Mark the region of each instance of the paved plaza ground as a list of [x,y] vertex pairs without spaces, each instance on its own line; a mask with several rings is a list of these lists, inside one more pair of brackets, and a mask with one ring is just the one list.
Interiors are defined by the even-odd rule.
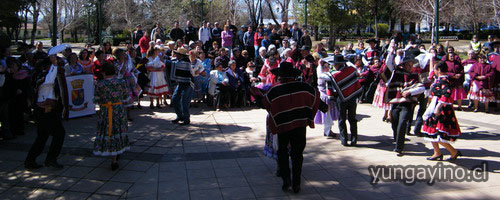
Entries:
[[[393,151],[391,124],[381,122],[383,111],[363,103],[358,106],[359,135],[358,147],[343,147],[337,139],[326,139],[322,133],[323,126],[319,125],[314,129],[308,129],[303,171],[302,191],[298,194],[281,191],[281,179],[275,176],[276,162],[262,155],[265,136],[265,111],[260,109],[235,109],[219,112],[204,108],[192,108],[191,126],[179,126],[169,123],[175,116],[172,108],[133,110],[134,121],[130,123],[129,136],[132,144],[131,151],[124,153],[120,161],[120,170],[110,171],[110,158],[92,156],[93,138],[95,133],[96,117],[86,117],[65,121],[66,137],[62,154],[59,161],[66,166],[61,170],[46,168],[30,171],[24,169],[23,162],[28,150],[36,135],[34,124],[28,126],[26,135],[10,141],[0,141],[0,199],[194,199],[212,200],[219,199],[500,199],[500,115],[468,112],[456,112],[464,135],[454,145],[465,155],[455,162],[440,162],[446,165],[462,166],[470,168],[484,161],[488,163],[488,182],[437,182],[432,187],[421,181],[410,187],[398,182],[380,182],[376,185],[370,184],[369,165],[434,165],[439,162],[426,161],[426,157],[432,153],[430,143],[419,137],[408,136],[404,156],[398,156]],[[45,157],[45,153],[38,158],[40,164]],[[338,133],[337,121],[333,132]],[[446,158],[450,154],[444,150]]]

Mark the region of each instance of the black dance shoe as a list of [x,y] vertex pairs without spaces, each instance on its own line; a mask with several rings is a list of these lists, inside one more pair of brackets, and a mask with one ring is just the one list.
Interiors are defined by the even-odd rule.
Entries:
[[179,122],[183,120],[180,119],[177,119],[170,121],[175,124],[179,123]]
[[43,167],[43,166],[38,164],[35,162],[25,162],[24,167],[25,165],[25,169],[30,170],[39,169]]
[[287,190],[288,192],[291,186],[291,180],[287,180],[285,181],[284,179],[283,183],[282,190],[286,192]]
[[179,124],[182,126],[189,125],[190,124],[190,120],[186,120],[181,123]]
[[300,185],[294,185],[292,188],[294,193],[299,193],[301,189]]
[[456,155],[451,157],[445,160],[448,161],[453,161],[457,160],[458,157],[463,155],[462,154],[460,151],[457,151]]
[[45,161],[45,166],[48,167],[52,167],[58,169],[62,169],[64,166],[60,164],[56,161]]
[[435,157],[430,157],[426,158],[427,160],[436,161],[442,161],[443,159],[443,154],[440,155]]

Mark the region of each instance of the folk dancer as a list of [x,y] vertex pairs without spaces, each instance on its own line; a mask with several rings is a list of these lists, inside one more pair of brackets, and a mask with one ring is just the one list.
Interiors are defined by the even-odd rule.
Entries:
[[356,114],[357,102],[357,98],[361,96],[362,92],[361,86],[358,80],[358,76],[356,68],[346,65],[347,62],[342,55],[337,55],[323,59],[335,68],[336,71],[331,74],[328,89],[330,93],[335,93],[338,97],[336,103],[339,110],[339,127],[341,144],[344,146],[348,146],[347,139],[347,128],[346,121],[349,121],[351,134],[350,143],[351,146],[357,146],[358,137],[357,132],[358,132]]
[[66,86],[66,80],[64,75],[63,60],[56,56],[58,50],[55,46],[49,52],[49,58],[43,61],[44,70],[35,77],[37,77],[36,98],[36,104],[33,106],[37,124],[37,136],[27,156],[24,164],[26,169],[37,169],[43,167],[36,163],[36,158],[43,152],[44,146],[50,134],[53,137],[49,151],[45,160],[45,165],[59,169],[64,167],[56,161],[61,151],[63,145],[65,134],[65,130],[62,124],[62,118],[68,118],[68,98]]
[[[301,71],[294,68],[292,64],[287,62],[282,62],[279,67],[272,70],[272,73],[279,77],[279,83],[271,87],[268,92],[264,96],[257,87],[252,89],[254,96],[261,100],[262,106],[268,111],[269,115],[267,121],[272,133],[278,135],[278,158],[280,171],[283,182],[282,190],[288,191],[291,185],[295,194],[300,191],[302,165],[303,161],[303,151],[306,145],[306,126],[314,127],[314,116],[320,106],[320,95],[318,91],[307,83],[297,81],[297,77],[301,75]],[[290,176],[289,159],[291,155],[292,163],[292,177]]]
[[394,66],[393,59],[393,53],[391,52],[387,58],[387,65],[392,67],[394,70],[391,79],[388,81],[387,94],[389,100],[389,104],[392,104],[391,115],[394,140],[396,142],[396,146],[393,151],[401,154],[404,147],[405,137],[407,130],[407,126],[412,117],[410,114],[417,102],[417,96],[421,94],[426,90],[423,84],[419,84],[419,79],[417,75],[411,73],[412,68],[416,60],[410,56],[405,56],[399,65]]

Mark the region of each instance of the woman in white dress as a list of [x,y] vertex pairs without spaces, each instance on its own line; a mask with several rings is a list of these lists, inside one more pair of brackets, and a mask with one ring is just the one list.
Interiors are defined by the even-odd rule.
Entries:
[[156,47],[150,47],[147,53],[148,62],[146,68],[148,71],[148,77],[150,80],[149,84],[146,87],[146,92],[150,98],[150,108],[154,110],[154,98],[157,102],[157,108],[161,108],[160,103],[160,99],[162,95],[168,94],[168,86],[165,77],[164,73],[165,65],[161,60],[159,56],[160,50]]

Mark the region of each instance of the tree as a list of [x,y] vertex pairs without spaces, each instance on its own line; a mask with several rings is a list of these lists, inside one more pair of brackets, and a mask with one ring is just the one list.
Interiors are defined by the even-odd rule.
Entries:
[[479,33],[481,25],[490,21],[490,14],[494,12],[494,8],[488,4],[490,0],[478,0],[474,1],[460,0],[456,0],[454,7],[455,8],[456,18],[459,23],[463,26],[468,27],[472,24],[472,29],[475,34]]
[[[347,0],[310,0],[309,3],[309,11],[308,15],[312,26],[317,27],[328,27],[328,48],[332,50],[335,45],[335,42],[339,35],[344,32],[353,27],[354,23],[352,15],[352,10],[350,10],[351,1]],[[296,6],[299,7],[298,12],[299,19],[301,22],[304,20],[302,16],[304,16],[303,9],[300,9],[301,6]],[[295,5],[301,5],[300,3]]]
[[259,23],[258,19],[259,20],[261,12],[259,12],[259,9],[261,9],[262,0],[244,0],[244,2],[247,7],[248,14],[252,25],[252,27],[257,27],[257,26]]
[[31,31],[31,38],[30,43],[33,44],[34,44],[36,38],[36,34],[38,26],[38,22],[40,13],[40,0],[32,0],[31,3],[31,7],[30,11],[32,16],[33,16],[33,27]]
[[22,21],[19,15],[19,13],[21,13],[24,6],[26,2],[22,0],[11,0],[7,1],[4,1],[3,4],[2,8],[2,12],[0,12],[0,30],[4,30],[5,28],[6,35],[8,39],[7,41],[1,41],[1,46],[5,47],[10,45],[10,41],[16,37],[16,41]]
[[[420,21],[425,18],[425,19],[429,19],[433,23],[432,27],[439,26],[439,24],[434,24],[434,18],[435,20],[434,11],[435,6],[434,4],[434,0],[394,0],[394,4],[395,8],[400,10],[402,16],[403,16],[409,21]],[[440,0],[439,15],[440,19],[443,21],[449,20],[451,15],[454,13],[448,12],[444,12],[445,10],[448,11],[453,5],[454,0]],[[434,33],[435,28],[432,28],[432,33]],[[434,34],[431,35],[434,37]]]
[[[84,4],[89,1],[83,0],[58,0],[58,7],[59,9],[57,13],[58,22],[57,24],[58,32],[60,32],[61,43],[63,42],[64,36],[64,32],[69,29],[74,42],[76,42],[77,38],[78,29],[84,24],[85,20],[81,18],[84,16]],[[44,21],[48,28],[52,21],[52,17],[51,19],[52,11],[52,0],[40,0],[40,13],[44,19]],[[50,33],[53,34],[58,34],[56,33]]]

